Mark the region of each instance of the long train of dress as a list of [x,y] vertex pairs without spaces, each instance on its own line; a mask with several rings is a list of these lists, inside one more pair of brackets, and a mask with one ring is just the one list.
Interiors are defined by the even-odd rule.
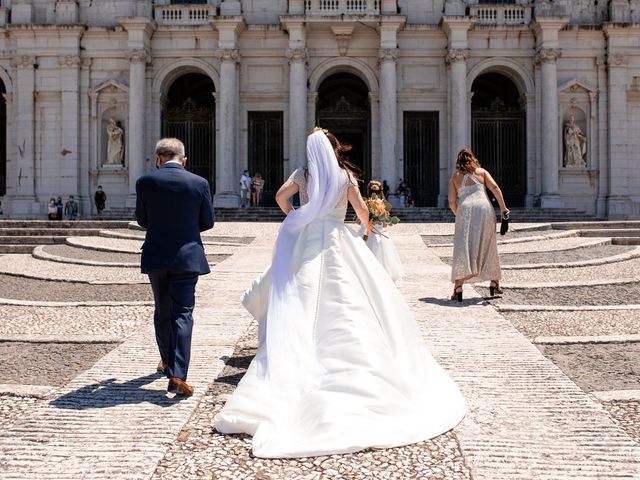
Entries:
[[[244,306],[259,320],[259,346],[257,354],[237,388],[213,422],[220,433],[246,433],[253,436],[253,454],[259,457],[298,457],[353,452],[370,447],[379,448],[399,446],[429,439],[449,430],[462,420],[466,410],[463,398],[454,382],[432,357],[421,340],[421,335],[406,302],[389,277],[360,237],[343,223],[346,207],[346,200],[344,206],[301,230],[292,255],[295,262],[297,283],[301,291],[305,315],[300,321],[311,322],[315,351],[310,353],[323,372],[303,391],[293,397],[260,373],[266,361],[265,335],[270,283],[269,270],[255,280],[243,297]],[[309,379],[300,377],[290,381],[308,384]]]

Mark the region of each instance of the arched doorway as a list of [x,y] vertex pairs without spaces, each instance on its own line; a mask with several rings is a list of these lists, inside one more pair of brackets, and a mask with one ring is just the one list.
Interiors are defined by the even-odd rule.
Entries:
[[7,145],[6,138],[7,123],[6,110],[6,101],[5,97],[6,93],[6,89],[4,84],[0,79],[0,197],[5,196],[6,195],[7,175],[7,165],[6,158]]
[[366,84],[358,77],[349,73],[337,73],[324,80],[318,89],[318,99],[316,109],[316,124],[331,131],[342,143],[349,144],[353,147],[349,155],[349,159],[363,170],[365,181],[371,178],[371,111],[369,99],[369,91]]
[[184,142],[186,155],[188,159],[186,167],[189,171],[206,178],[209,182],[212,193],[215,193],[215,102],[213,94],[215,90],[213,81],[206,75],[198,73],[188,73],[176,79],[169,89],[162,113],[162,136],[178,138]]
[[520,207],[525,205],[526,185],[526,114],[521,93],[511,79],[499,73],[485,73],[475,79],[472,86],[472,146],[480,162],[492,175],[500,186],[508,206]]

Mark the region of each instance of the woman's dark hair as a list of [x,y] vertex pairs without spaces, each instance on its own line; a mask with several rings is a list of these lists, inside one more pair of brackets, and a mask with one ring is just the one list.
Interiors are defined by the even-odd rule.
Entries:
[[367,188],[367,196],[370,197],[375,193],[376,194],[378,198],[385,199],[384,194],[382,189],[382,185],[379,181],[375,180],[371,180],[368,185]]
[[346,153],[352,149],[352,146],[347,144],[341,144],[335,136],[331,132],[325,131],[325,134],[329,140],[333,148],[340,167],[341,168],[350,172],[355,176],[357,180],[361,179],[363,173],[361,169],[348,160]]
[[462,173],[474,173],[476,169],[480,167],[480,163],[476,157],[471,149],[467,148],[463,148],[459,153],[457,157],[456,164],[456,170]]

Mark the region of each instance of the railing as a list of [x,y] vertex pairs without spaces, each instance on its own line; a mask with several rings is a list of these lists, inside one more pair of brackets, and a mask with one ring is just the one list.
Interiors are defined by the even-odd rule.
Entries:
[[531,5],[488,5],[485,4],[481,5],[470,5],[470,15],[477,18],[476,23],[490,25],[527,25],[531,20]]
[[305,9],[307,15],[379,15],[380,11],[380,0],[305,0]]
[[203,25],[208,23],[211,16],[216,16],[216,5],[198,4],[190,4],[177,5],[169,5],[155,6],[154,15],[156,22],[160,25]]

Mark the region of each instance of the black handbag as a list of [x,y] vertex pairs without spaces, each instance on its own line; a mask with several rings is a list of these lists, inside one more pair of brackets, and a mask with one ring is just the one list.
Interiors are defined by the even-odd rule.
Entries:
[[502,214],[501,218],[500,235],[504,235],[507,233],[509,226],[509,214]]

